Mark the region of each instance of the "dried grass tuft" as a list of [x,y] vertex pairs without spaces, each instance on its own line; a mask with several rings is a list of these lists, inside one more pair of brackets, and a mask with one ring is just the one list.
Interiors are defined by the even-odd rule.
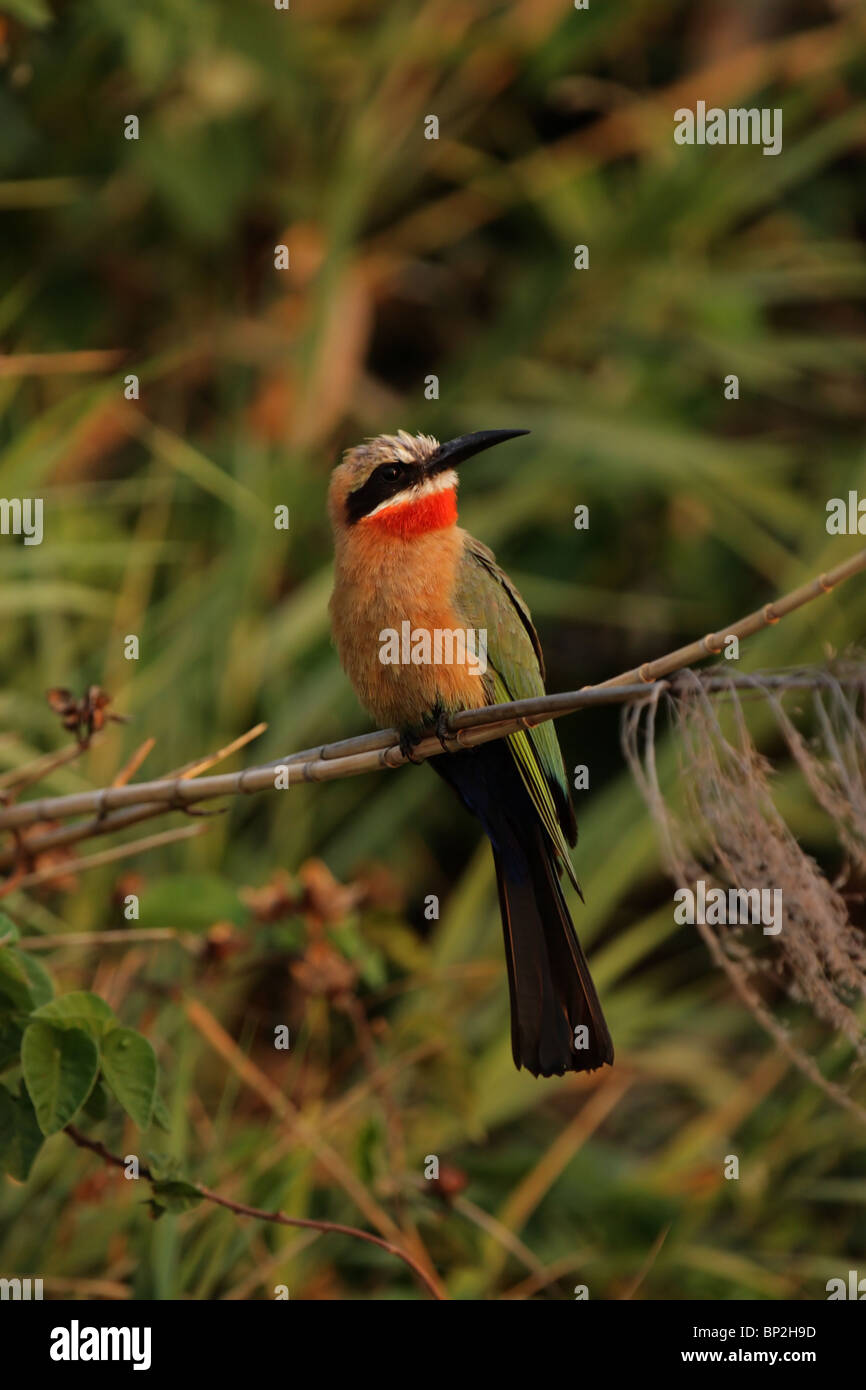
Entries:
[[[866,933],[851,921],[848,904],[862,899],[862,893],[844,894],[848,885],[866,882],[866,663],[848,662],[829,669],[811,668],[772,676],[726,677],[717,670],[699,674],[689,670],[645,703],[625,709],[622,746],[659,830],[665,865],[679,887],[693,887],[699,878],[722,890],[755,888],[782,891],[782,927],[778,935],[764,935],[759,926],[697,925],[712,955],[760,1023],[813,1081],[866,1121],[865,1112],[840,1088],[829,1082],[766,1001],[766,980],[773,981],[852,1047],[858,1063],[866,1061],[866,1040],[858,1010],[866,996]],[[816,806],[830,821],[843,867],[832,883],[815,859],[805,852],[782,815],[774,795],[781,762],[797,772]],[[676,797],[664,795],[656,765],[656,739],[661,705],[672,727],[680,775]],[[773,763],[756,748],[750,724],[760,726],[762,746],[774,748]]]

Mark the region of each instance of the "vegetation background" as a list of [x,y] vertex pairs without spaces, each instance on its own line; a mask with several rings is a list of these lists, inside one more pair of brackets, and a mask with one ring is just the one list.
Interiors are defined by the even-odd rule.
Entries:
[[[4,0],[0,46],[0,493],[46,499],[43,545],[0,544],[0,774],[68,742],[43,692],[101,684],[130,723],[110,727],[86,756],[46,776],[45,794],[105,785],[148,735],[157,740],[140,775],[153,776],[218,749],[261,720],[268,728],[228,768],[367,729],[329,641],[330,540],[324,505],[330,467],[346,445],[396,427],[448,436],[477,428],[530,427],[530,439],[475,460],[463,481],[463,524],[494,548],[534,609],[554,691],[595,681],[715,628],[845,557],[858,541],[826,535],[825,501],[864,484],[864,185],[863,6],[843,0],[635,0],[576,11],[568,0],[294,0],[286,13],[267,3]],[[170,1128],[142,1136],[115,1108],[94,1131],[116,1153],[170,1152],[188,1177],[253,1205],[397,1232],[458,1299],[610,1297],[811,1299],[866,1258],[866,1134],[855,1118],[802,1078],[734,997],[692,928],[676,927],[652,823],[621,757],[615,711],[559,720],[567,766],[591,764],[591,789],[577,794],[585,907],[572,903],[618,1048],[618,1067],[603,1075],[542,1082],[512,1068],[495,883],[488,847],[429,771],[414,769],[239,800],[195,838],[7,896],[3,906],[25,937],[171,927],[165,938],[41,950],[61,989],[93,989],[155,1044]],[[361,1241],[246,1221],[206,1204],[152,1221],[142,1191],[58,1134],[43,1145],[28,1182],[0,1186],[0,1271],[42,1275],[50,1297],[239,1298],[384,1299],[425,1297],[405,1265]],[[856,581],[744,646],[743,670],[819,659],[863,635],[866,585]],[[673,110],[697,102],[783,109],[784,149],[675,147]],[[844,1078],[851,1054],[798,1006],[770,992],[774,1012],[804,1032],[826,1076]],[[784,781],[787,821],[832,869],[833,835],[793,776]],[[140,894],[140,922],[123,921],[123,893]],[[444,1165],[438,1187],[423,1177],[428,1154]],[[140,375],[140,401],[123,399],[126,373]],[[290,1026],[291,1051],[274,1050],[276,1025]],[[724,399],[723,378],[738,373],[740,400]],[[140,635],[140,660],[123,659],[128,633]],[[276,505],[290,507],[290,532],[273,527]],[[424,919],[426,895],[440,895],[440,920]],[[722,1176],[729,1153],[740,1157],[740,1181]],[[274,269],[276,244],[290,248],[290,270]],[[579,503],[590,506],[590,530],[572,526]],[[439,141],[423,139],[429,113],[439,116]],[[579,243],[590,246],[590,269],[572,265]],[[139,140],[123,138],[129,113],[140,117]]]

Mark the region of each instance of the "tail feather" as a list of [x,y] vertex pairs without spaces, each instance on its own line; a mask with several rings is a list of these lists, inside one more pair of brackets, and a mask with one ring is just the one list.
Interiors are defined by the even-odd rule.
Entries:
[[514,1061],[537,1076],[561,1075],[568,1071],[594,1070],[613,1061],[613,1046],[589,968],[575,933],[550,853],[539,830],[528,857],[529,875],[515,877],[494,849],[511,1003],[511,1036]]
[[511,1039],[515,1064],[543,1077],[593,1069],[613,1061],[613,1046],[583,951],[575,933],[557,873],[555,854],[504,744],[493,743],[433,760],[432,767],[455,788],[467,807],[481,820],[493,848],[504,936],[511,1005]]

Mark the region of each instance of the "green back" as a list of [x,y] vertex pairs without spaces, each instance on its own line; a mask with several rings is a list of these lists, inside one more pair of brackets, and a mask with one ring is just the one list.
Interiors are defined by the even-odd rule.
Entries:
[[[458,572],[454,603],[469,627],[487,629],[487,670],[484,683],[489,703],[497,703],[545,694],[543,656],[527,606],[488,548],[466,534],[464,553]],[[528,730],[509,735],[507,743],[541,819],[575,886],[579,888],[567,846],[576,842],[576,824],[562,756],[552,720]]]

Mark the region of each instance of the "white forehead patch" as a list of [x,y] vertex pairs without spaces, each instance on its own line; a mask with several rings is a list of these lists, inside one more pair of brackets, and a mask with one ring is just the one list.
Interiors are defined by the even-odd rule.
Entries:
[[438,440],[431,436],[423,435],[412,436],[400,429],[396,436],[388,436],[381,442],[387,442],[391,447],[396,458],[406,464],[417,464],[420,460],[429,459],[439,446]]
[[453,470],[447,470],[429,478],[418,484],[412,484],[385,500],[362,519],[368,520],[394,507],[416,502],[438,493],[456,488],[458,484],[457,473]]

